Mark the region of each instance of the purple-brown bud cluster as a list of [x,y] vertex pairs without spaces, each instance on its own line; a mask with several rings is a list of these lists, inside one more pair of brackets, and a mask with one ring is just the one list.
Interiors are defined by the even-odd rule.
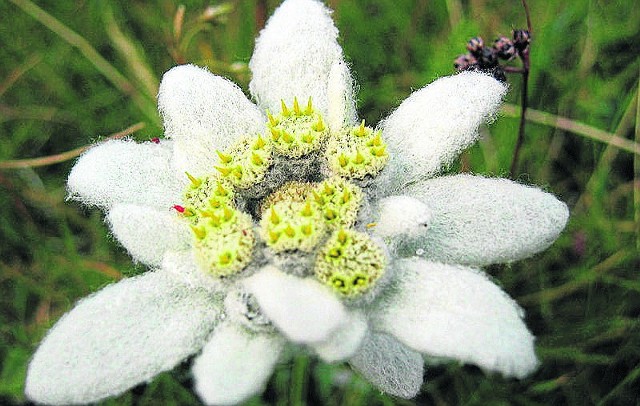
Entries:
[[490,73],[498,80],[506,82],[505,69],[500,65],[500,61],[512,61],[517,55],[523,60],[528,53],[531,37],[529,31],[520,29],[513,30],[513,39],[503,36],[498,37],[491,46],[486,46],[482,37],[474,37],[469,40],[466,45],[468,53],[457,57],[454,62],[455,69],[459,71],[470,70],[478,70]]
[[504,36],[500,36],[499,38],[495,40],[493,47],[496,51],[497,56],[501,59],[508,61],[513,60],[516,55],[516,49],[512,40]]
[[528,49],[530,43],[531,37],[529,30],[518,29],[513,31],[513,38],[514,44],[516,48],[519,52],[523,52]]

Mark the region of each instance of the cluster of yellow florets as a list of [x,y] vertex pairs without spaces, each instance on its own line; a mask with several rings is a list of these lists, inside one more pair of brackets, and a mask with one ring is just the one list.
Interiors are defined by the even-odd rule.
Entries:
[[370,238],[367,234],[357,232],[353,229],[363,198],[363,194],[359,187],[342,178],[332,177],[318,183],[309,183],[302,185],[298,183],[287,184],[272,194],[270,205],[263,213],[260,223],[260,234],[268,247],[277,254],[289,251],[318,252],[313,272],[320,281],[331,287],[342,296],[351,298],[367,292],[383,274],[385,258],[381,250]]
[[329,132],[324,123],[322,116],[313,109],[310,98],[305,109],[301,109],[297,99],[294,99],[293,108],[289,109],[283,101],[281,114],[275,115],[268,113],[268,121],[267,125],[271,138],[274,147],[278,153],[286,157],[293,158],[298,158],[321,149],[323,142],[326,138]]
[[201,211],[219,207],[223,205],[233,205],[235,194],[232,187],[223,180],[215,176],[208,176],[201,178],[196,178],[188,173],[186,174],[191,182],[184,192],[184,200],[186,207],[183,213],[185,216],[190,217],[193,222],[197,223],[199,218],[196,214]]
[[[375,176],[388,161],[388,153],[379,133],[363,124],[333,133],[325,125],[322,115],[314,110],[310,99],[303,109],[295,98],[292,109],[282,102],[282,111],[276,115],[268,114],[264,134],[243,138],[225,151],[216,151],[219,162],[210,174],[197,178],[187,174],[191,182],[184,192],[184,206],[176,206],[177,210],[190,221],[194,237],[195,257],[200,267],[213,276],[224,277],[239,273],[251,263],[256,245],[280,255],[298,252],[316,256],[314,270],[308,270],[342,296],[352,298],[369,291],[383,273],[385,259],[381,249],[366,234],[355,231],[359,210],[364,198],[363,190],[348,180]],[[257,204],[255,225],[251,216],[237,209],[249,205],[245,198],[247,189],[259,187],[277,160],[304,159],[324,160],[320,166],[328,169],[332,176],[319,182],[292,181],[282,180],[283,184]]]
[[298,250],[305,252],[312,252],[320,241],[325,232],[326,228],[319,211],[315,209],[309,201],[305,203],[289,200],[284,200],[273,204],[263,216],[260,222],[260,234],[267,245],[275,252],[280,252]]
[[363,179],[367,176],[375,176],[388,162],[389,156],[386,149],[386,145],[381,137],[381,131],[377,131],[365,126],[363,120],[359,126],[346,131],[343,133],[335,134],[330,137],[325,153],[326,158],[330,169],[334,174],[348,178]]
[[269,203],[264,209],[260,223],[260,229],[261,235],[268,246],[275,252],[298,250],[311,253],[326,236],[328,232],[338,227],[351,227],[355,222],[357,213],[363,198],[363,194],[358,187],[340,178],[331,178],[319,183],[308,183],[292,182],[288,183],[273,193],[264,201]]
[[322,211],[324,220],[331,229],[335,229],[339,227],[350,227],[354,225],[356,221],[359,208],[363,200],[363,194],[360,188],[344,179],[339,177],[331,177],[318,184],[318,185],[312,192],[314,201]]
[[341,294],[348,297],[353,297],[367,292],[383,274],[385,258],[380,250],[366,234],[350,229],[340,229],[334,233],[320,250],[316,262],[314,271],[317,278],[334,289]]
[[192,226],[195,238],[195,257],[201,268],[216,276],[227,276],[235,274],[249,265],[252,258],[252,253],[255,243],[251,216],[225,205],[219,214],[211,211],[204,211],[200,213],[202,217],[198,226]]
[[246,189],[262,181],[264,178],[272,162],[272,144],[264,140],[260,134],[253,139],[249,138],[244,138],[237,142],[230,148],[228,153],[217,151],[220,162],[220,164],[214,168],[219,172],[221,177],[238,189]]

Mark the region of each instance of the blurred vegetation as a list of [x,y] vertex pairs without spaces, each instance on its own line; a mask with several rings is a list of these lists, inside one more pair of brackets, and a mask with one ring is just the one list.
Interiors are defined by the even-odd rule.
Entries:
[[[610,2],[600,0],[558,2],[530,0],[534,33],[531,54],[530,107],[540,112],[530,118],[516,178],[521,182],[541,185],[569,204],[572,214],[568,227],[552,248],[532,259],[488,270],[527,311],[526,323],[536,336],[541,368],[527,380],[518,381],[485,374],[473,366],[448,365],[428,368],[423,392],[412,402],[383,396],[343,365],[327,366],[303,355],[278,369],[264,395],[249,404],[406,405],[508,404],[529,405],[637,404],[640,394],[640,266],[638,224],[640,213],[640,156],[629,151],[640,143],[640,107],[637,102],[640,73],[640,9],[634,0]],[[76,300],[123,276],[141,271],[109,235],[100,212],[65,203],[65,180],[74,161],[68,156],[38,159],[78,148],[140,122],[145,128],[132,135],[140,141],[161,135],[161,123],[155,109],[155,96],[162,73],[178,63],[193,62],[232,79],[246,89],[250,76],[246,67],[259,26],[279,1],[180,2],[97,2],[82,0],[67,2],[13,0],[0,3],[0,163],[0,314],[0,404],[21,404],[25,371],[30,357],[45,332]],[[452,59],[465,51],[466,39],[480,34],[487,41],[527,25],[519,1],[473,0],[367,0],[349,1],[331,0],[345,52],[359,83],[359,110],[368,121],[378,122],[415,89],[452,70]],[[462,156],[458,169],[498,176],[507,176],[517,135],[519,108],[507,106],[503,116],[483,132],[483,140]],[[186,365],[105,404],[197,404]],[[518,104],[521,78],[512,75],[509,103]],[[35,157],[35,162],[6,162]]]

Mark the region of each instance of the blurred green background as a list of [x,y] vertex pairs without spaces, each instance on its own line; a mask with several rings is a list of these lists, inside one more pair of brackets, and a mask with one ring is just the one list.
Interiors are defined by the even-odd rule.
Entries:
[[[264,395],[249,404],[404,405],[512,404],[525,405],[639,404],[640,392],[640,265],[638,225],[640,210],[640,108],[637,101],[640,70],[640,9],[636,1],[564,1],[530,0],[534,35],[529,105],[532,110],[515,179],[544,187],[568,203],[572,215],[566,230],[549,250],[531,259],[488,269],[505,290],[525,308],[528,327],[535,333],[541,366],[531,378],[519,381],[486,374],[475,367],[452,364],[428,369],[422,393],[411,402],[384,396],[343,365],[329,366],[302,355],[277,370]],[[179,2],[77,1],[45,1],[9,0],[0,3],[0,255],[0,404],[24,403],[23,382],[29,358],[47,329],[78,299],[116,279],[142,271],[109,234],[100,212],[65,202],[65,181],[77,152],[52,158],[135,125],[133,137],[143,141],[163,134],[154,99],[161,74],[176,64],[190,62],[206,66],[246,87],[250,78],[247,67],[257,31],[280,1]],[[465,51],[466,39],[479,34],[489,43],[499,34],[510,35],[512,29],[527,27],[521,1],[469,0],[331,0],[344,49],[359,84],[359,111],[370,122],[378,122],[415,89],[453,71],[452,60]],[[520,76],[510,76],[511,89],[506,109],[496,122],[483,131],[483,139],[463,156],[455,169],[497,176],[508,176],[518,128]],[[200,404],[192,391],[187,363],[105,404]]]

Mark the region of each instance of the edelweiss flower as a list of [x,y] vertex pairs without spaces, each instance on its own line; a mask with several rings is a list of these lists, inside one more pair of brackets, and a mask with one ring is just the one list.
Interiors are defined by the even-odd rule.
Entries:
[[423,358],[450,358],[520,378],[536,369],[533,338],[522,321],[522,310],[477,267],[522,259],[548,247],[567,223],[567,207],[547,192],[508,181],[466,174],[432,178],[478,137],[477,127],[494,114],[506,90],[502,84],[481,73],[467,72],[438,80],[411,95],[375,130],[356,120],[352,83],[328,9],[314,0],[286,0],[260,34],[250,66],[254,76],[249,86],[257,107],[232,83],[193,65],[175,67],[163,76],[158,105],[164,120],[167,140],[154,142],[110,141],[97,146],[81,157],[68,178],[71,197],[105,210],[113,234],[137,261],[147,264],[154,270],[116,283],[83,300],[57,323],[44,339],[29,367],[25,393],[32,401],[53,404],[94,402],[121,393],[194,355],[193,373],[196,391],[206,404],[234,404],[261,392],[288,345],[302,346],[328,362],[346,362],[384,392],[409,399],[418,393],[423,377]]

